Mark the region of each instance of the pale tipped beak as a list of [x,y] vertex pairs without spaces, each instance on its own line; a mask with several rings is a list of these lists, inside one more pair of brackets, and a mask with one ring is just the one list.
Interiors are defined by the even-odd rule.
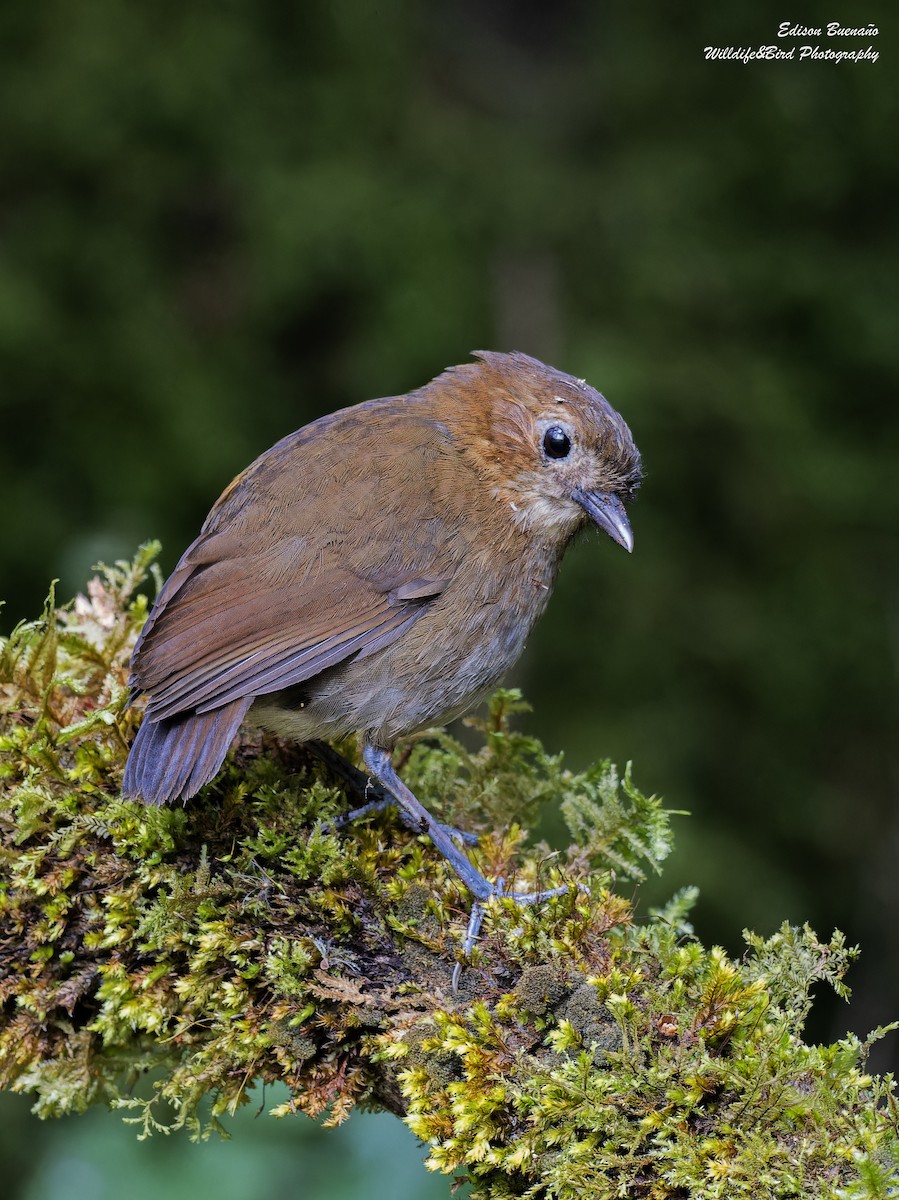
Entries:
[[585,510],[592,520],[616,542],[630,553],[633,549],[634,541],[632,530],[622,501],[614,494],[587,491],[577,487],[573,493],[573,497]]

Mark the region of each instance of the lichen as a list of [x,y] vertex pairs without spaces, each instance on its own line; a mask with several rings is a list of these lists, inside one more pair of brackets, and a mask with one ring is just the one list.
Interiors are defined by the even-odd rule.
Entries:
[[[890,1079],[866,1075],[865,1059],[875,1034],[818,1047],[802,1040],[812,987],[824,981],[846,995],[843,977],[853,957],[838,934],[823,942],[810,929],[785,926],[770,939],[747,933],[748,953],[740,962],[698,943],[688,924],[690,890],[641,923],[612,882],[657,868],[671,846],[667,811],[605,762],[579,775],[511,725],[522,702],[515,692],[500,692],[473,727],[482,744],[472,751],[441,730],[409,741],[405,774],[419,795],[446,820],[481,835],[473,854],[483,872],[524,888],[569,888],[536,906],[491,900],[480,942],[452,990],[471,901],[434,849],[388,813],[345,826],[334,820],[355,800],[304,750],[244,729],[220,777],[185,808],[148,809],[119,797],[122,766],[141,711],[128,703],[127,658],[149,606],[140,587],[150,571],[155,547],[144,547],[133,563],[104,568],[72,604],[58,608],[52,596],[39,620],[21,624],[0,647],[0,1086],[32,1095],[39,1116],[57,1116],[100,1103],[121,1108],[143,1136],[180,1127],[204,1137],[262,1081],[284,1081],[291,1097],[276,1113],[303,1112],[337,1124],[358,1104],[395,1111],[429,1146],[432,1169],[469,1174],[477,1197],[645,1197],[660,1200],[743,1196],[871,1199],[897,1195],[897,1112]],[[542,801],[562,805],[573,843],[564,853],[528,843],[526,831]]]

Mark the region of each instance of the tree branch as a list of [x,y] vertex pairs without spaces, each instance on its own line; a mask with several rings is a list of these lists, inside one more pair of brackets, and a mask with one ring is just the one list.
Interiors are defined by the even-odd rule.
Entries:
[[[526,889],[568,885],[569,891],[536,907],[491,901],[482,940],[455,993],[450,984],[467,920],[469,898],[438,855],[387,813],[342,829],[333,823],[355,800],[305,751],[245,730],[219,779],[186,809],[148,809],[118,799],[122,766],[139,714],[127,704],[127,657],[148,606],[139,589],[156,549],[146,546],[134,562],[106,569],[72,605],[20,626],[0,647],[0,1086],[34,1094],[36,1112],[50,1117],[104,1102],[130,1110],[144,1132],[181,1125],[202,1137],[261,1080],[286,1082],[292,1099],[283,1107],[340,1122],[357,1102],[396,1113],[430,1144],[432,1169],[469,1172],[479,1197],[881,1197],[897,1186],[897,1121],[891,1081],[863,1074],[868,1043],[849,1037],[831,1047],[808,1046],[800,1038],[814,984],[824,979],[844,993],[843,974],[852,956],[837,933],[829,943],[787,925],[767,942],[749,935],[749,953],[739,964],[695,941],[687,921],[688,891],[642,925],[612,884],[660,863],[670,848],[668,813],[605,763],[577,776],[509,724],[520,705],[514,692],[499,693],[477,730],[483,746],[471,752],[442,732],[408,743],[404,774],[417,794],[448,821],[479,833],[478,867]],[[561,805],[575,842],[564,854],[525,844],[522,832],[545,801]]]

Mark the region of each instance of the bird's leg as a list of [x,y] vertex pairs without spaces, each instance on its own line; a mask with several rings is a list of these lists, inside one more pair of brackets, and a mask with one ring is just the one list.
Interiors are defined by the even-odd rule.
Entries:
[[339,827],[376,812],[380,812],[397,802],[378,785],[372,785],[371,780],[326,742],[315,740],[306,743],[307,748],[326,766],[331,773],[347,785],[348,789],[364,800],[373,794],[375,798],[339,817],[329,824],[334,827]]
[[[400,817],[405,825],[416,832],[420,829],[418,822],[406,812],[395,797],[379,782],[373,783],[371,778],[362,772],[325,742],[316,740],[305,744],[328,768],[335,776],[343,781],[349,789],[367,802],[329,823],[329,828],[338,828],[375,813],[382,812],[389,807],[398,807]],[[442,829],[451,837],[464,844],[477,845],[478,836],[441,824]]]
[[[401,810],[410,817],[410,826],[427,835],[443,856],[448,861],[473,897],[474,902],[463,946],[463,954],[467,957],[475,945],[483,919],[485,903],[492,897],[505,897],[523,904],[535,903],[568,892],[566,886],[535,893],[519,893],[505,890],[504,880],[498,879],[494,885],[481,875],[442,827],[417,799],[395,771],[388,751],[366,743],[363,748],[363,759],[373,779],[394,797]],[[453,975],[453,989],[457,987],[460,964]]]
[[447,860],[476,900],[485,901],[494,894],[494,888],[474,867],[446,831],[417,799],[395,771],[388,751],[366,743],[363,748],[363,759],[373,779],[392,796],[402,812],[410,819],[406,823],[417,832],[427,834],[434,845]]

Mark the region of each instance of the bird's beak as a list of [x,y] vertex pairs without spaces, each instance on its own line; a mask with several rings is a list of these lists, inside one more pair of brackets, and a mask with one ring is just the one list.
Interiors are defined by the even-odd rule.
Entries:
[[585,510],[592,520],[616,542],[629,552],[633,551],[634,539],[630,524],[622,501],[615,494],[588,491],[577,487],[572,496]]

